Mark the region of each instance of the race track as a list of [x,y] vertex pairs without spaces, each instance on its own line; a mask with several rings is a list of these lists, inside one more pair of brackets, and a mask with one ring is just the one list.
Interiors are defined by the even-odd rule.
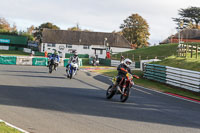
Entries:
[[10,123],[31,133],[196,133],[200,132],[200,104],[190,102],[165,95],[149,90],[141,88],[135,88],[133,89],[130,97],[126,103],[119,102],[119,97],[117,96],[110,100],[105,99],[106,90],[111,82],[109,78],[85,71],[79,71],[75,78],[70,80],[66,78],[64,67],[59,67],[58,71],[48,74],[48,67],[36,66],[24,66],[4,65],[0,65],[0,119]]

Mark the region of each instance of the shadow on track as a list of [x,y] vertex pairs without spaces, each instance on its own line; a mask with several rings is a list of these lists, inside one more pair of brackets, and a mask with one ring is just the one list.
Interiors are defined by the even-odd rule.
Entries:
[[[113,100],[106,100],[105,95],[105,90],[97,89],[74,88],[60,87],[38,87],[16,86],[0,85],[0,105],[17,106],[22,107],[35,108],[47,110],[61,111],[67,113],[89,115],[94,116],[114,118],[128,120],[146,122],[156,123],[177,126],[200,128],[200,122],[192,123],[178,117],[179,115],[182,116],[183,114],[177,114],[175,113],[181,109],[178,107],[168,108],[165,103],[157,102],[153,102],[150,100],[145,100],[141,103],[141,97],[135,97],[134,101],[130,99],[131,100],[127,103],[113,102]],[[193,122],[199,120],[199,116],[192,115]],[[193,108],[193,111],[198,111],[200,108]],[[185,117],[190,117],[185,111]]]

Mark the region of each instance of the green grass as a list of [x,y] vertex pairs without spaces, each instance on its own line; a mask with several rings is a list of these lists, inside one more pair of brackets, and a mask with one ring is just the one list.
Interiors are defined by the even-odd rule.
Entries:
[[[159,59],[163,59],[169,56],[176,55],[177,55],[177,48],[178,44],[164,44],[162,45],[155,46],[143,48],[138,49],[125,52],[122,53],[122,54],[125,58],[129,57],[127,58],[133,59],[133,54],[134,56],[134,61],[138,61],[139,59],[139,57],[140,55],[142,60],[146,60],[147,58],[150,59],[154,59],[156,57]],[[121,54],[116,54],[118,55],[113,55],[112,58],[115,59],[120,59]]]
[[[135,84],[138,85],[148,88],[162,92],[169,92],[175,94],[179,94],[179,95],[195,99],[200,100],[200,94],[189,91],[174,87],[161,83],[153,81],[146,79],[143,78],[143,72],[141,71],[133,71],[134,74],[139,76],[141,78],[139,79],[134,79]],[[95,70],[95,72],[108,76],[112,77],[117,75],[117,70]]]
[[0,133],[23,133],[19,131],[18,130],[8,126],[3,122],[0,122]]
[[196,71],[200,71],[200,57],[199,59],[193,58],[187,58],[181,57],[171,56],[161,61],[157,62],[153,62],[153,64],[157,64],[161,65],[174,67],[184,69]]
[[20,51],[16,51],[4,50],[0,50],[0,55],[7,55],[20,56],[31,56],[29,55],[31,54],[27,53]]

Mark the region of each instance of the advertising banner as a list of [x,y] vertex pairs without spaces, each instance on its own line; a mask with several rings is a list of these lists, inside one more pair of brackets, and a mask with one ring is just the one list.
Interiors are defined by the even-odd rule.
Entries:
[[48,58],[32,58],[32,65],[35,66],[46,66],[48,62]]
[[27,53],[31,53],[32,52],[31,49],[25,48],[22,50]]
[[19,65],[32,65],[32,57],[17,57],[17,61],[16,64]]
[[9,50],[9,46],[0,46],[0,50]]
[[0,64],[5,64],[12,65],[16,65],[16,56],[0,56]]
[[0,39],[0,43],[5,43],[9,44],[10,42],[10,40],[8,39]]

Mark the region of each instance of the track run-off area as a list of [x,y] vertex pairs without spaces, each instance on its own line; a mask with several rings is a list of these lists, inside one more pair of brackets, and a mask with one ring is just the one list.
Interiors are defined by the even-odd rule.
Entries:
[[26,66],[4,65],[0,65],[0,119],[12,124],[31,133],[196,133],[200,132],[200,104],[180,99],[166,95],[147,89],[138,87],[132,88],[130,98],[124,103],[119,102],[119,96],[114,96],[110,101],[105,98],[106,90],[111,82],[111,80],[107,77],[86,71],[79,70],[77,75],[71,80],[66,77],[65,71],[65,67],[60,67],[50,75],[48,72],[48,68],[40,66]]

